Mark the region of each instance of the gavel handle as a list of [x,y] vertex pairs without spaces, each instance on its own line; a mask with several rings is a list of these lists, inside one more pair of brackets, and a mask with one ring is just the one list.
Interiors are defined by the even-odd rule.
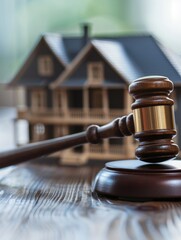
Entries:
[[43,156],[57,151],[80,145],[86,143],[91,143],[95,144],[100,142],[101,139],[115,137],[120,137],[132,135],[134,132],[133,116],[134,115],[130,114],[121,118],[118,118],[109,123],[105,125],[100,127],[96,125],[92,125],[88,127],[86,131],[80,133],[69,135],[62,137],[52,139],[26,145],[27,146],[20,147],[16,149],[0,153],[0,168],[20,163],[21,162],[27,161],[37,157]]

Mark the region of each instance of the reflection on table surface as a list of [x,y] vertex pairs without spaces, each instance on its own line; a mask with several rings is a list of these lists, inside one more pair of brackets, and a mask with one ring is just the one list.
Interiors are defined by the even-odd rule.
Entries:
[[63,167],[59,167],[55,165],[49,165],[32,163],[26,164],[0,170],[0,216],[1,226],[0,224],[1,239],[54,239],[130,239],[154,239],[158,240],[163,239],[180,239],[181,223],[181,202],[126,202],[119,200],[112,200],[101,197],[93,196],[91,192],[91,186],[95,176],[98,171],[98,167]]

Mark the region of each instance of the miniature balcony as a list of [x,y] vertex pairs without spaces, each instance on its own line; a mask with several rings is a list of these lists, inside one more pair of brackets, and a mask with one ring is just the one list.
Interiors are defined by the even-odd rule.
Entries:
[[67,123],[67,124],[75,122],[75,123],[79,123],[79,122],[86,125],[91,123],[94,122],[98,124],[104,124],[110,121],[115,118],[122,116],[126,114],[125,110],[108,109],[106,112],[102,109],[80,109],[76,108],[66,109],[60,109],[56,108],[52,109],[42,109],[44,108],[40,109],[22,108],[18,110],[18,119],[23,119],[30,120],[34,122],[38,121],[39,122],[51,124],[57,123],[61,121]]
[[95,119],[99,118],[97,119],[104,118],[105,117],[104,113],[102,109],[89,109],[88,116],[91,118],[97,118]]
[[90,145],[89,150],[90,153],[100,153],[101,154],[105,152],[104,149],[103,145],[98,144],[96,145]]
[[109,151],[108,149],[106,150],[103,145],[99,144],[95,145],[89,145],[89,147],[88,148],[84,148],[84,151],[80,153],[75,152],[71,149],[63,150],[65,151],[60,152],[60,156],[62,163],[71,164],[83,164],[89,160],[89,159],[104,160],[115,160],[129,158],[133,157],[132,155],[128,155],[125,150],[125,147],[120,145],[113,145],[109,146]]
[[31,116],[42,117],[49,117],[53,115],[53,116],[57,115],[59,116],[63,116],[63,114],[62,110],[49,109],[45,108],[39,109],[23,108],[19,108],[17,114],[18,118],[23,119],[25,119]]
[[86,112],[85,112],[81,109],[70,109],[68,113],[68,116],[72,118],[79,119],[85,118],[94,119],[106,119],[104,118],[111,119],[116,118],[122,116],[126,114],[126,111],[124,110],[116,110],[112,109],[107,112],[109,113],[104,113],[103,109],[90,109]]
[[85,117],[82,109],[70,109],[69,113],[68,111],[68,116],[74,119],[74,118],[83,119],[81,118]]
[[113,145],[110,145],[109,147],[109,151],[110,153],[115,155],[124,154],[126,153],[126,149],[125,146],[121,145],[115,145],[117,144]]
[[[111,145],[109,146],[109,150],[107,150],[107,153],[110,154],[118,155],[124,153],[125,153],[125,147],[122,145],[118,145],[114,144],[116,145]],[[105,153],[105,149],[104,149],[103,145],[96,144],[98,145],[91,145],[89,149],[90,153]]]

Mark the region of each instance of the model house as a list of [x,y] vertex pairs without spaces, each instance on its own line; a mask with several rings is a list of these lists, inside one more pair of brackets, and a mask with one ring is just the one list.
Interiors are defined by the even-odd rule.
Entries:
[[[179,107],[179,103],[181,100],[180,88],[181,84],[181,58],[164,47],[150,35],[136,35],[109,37],[100,37],[90,38],[88,32],[88,26],[84,26],[83,36],[78,37],[62,36],[58,34],[45,34],[42,36],[17,74],[9,85],[15,87],[23,86],[26,92],[26,108],[18,110],[18,115],[17,120],[24,119],[28,121],[29,125],[29,141],[33,142],[83,131],[88,125],[93,124],[103,125],[115,118],[130,113],[132,100],[128,93],[128,86],[136,78],[148,75],[163,75],[168,77],[174,82],[176,90],[174,97],[176,101],[176,121],[179,129],[181,114]],[[109,160],[127,158],[133,158],[136,144],[132,137],[128,137],[123,139],[114,139],[104,140],[101,144],[93,145],[88,144],[71,149],[66,150],[58,153],[65,162],[73,161],[78,162],[85,162],[89,159],[98,159]],[[178,144],[181,145],[181,134],[178,130]]]

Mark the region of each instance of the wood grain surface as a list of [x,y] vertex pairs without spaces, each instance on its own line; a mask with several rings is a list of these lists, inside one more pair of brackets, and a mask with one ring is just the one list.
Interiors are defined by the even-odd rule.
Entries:
[[64,167],[50,166],[31,163],[7,168],[0,170],[0,240],[10,239],[27,240],[42,240],[57,239],[86,240],[93,239],[104,240],[111,239],[115,240],[119,239],[126,240],[147,240],[157,239],[174,240],[181,239],[181,202],[150,202],[140,203],[119,201],[100,198],[93,198],[91,192],[91,185],[95,175],[98,170],[97,167]]

